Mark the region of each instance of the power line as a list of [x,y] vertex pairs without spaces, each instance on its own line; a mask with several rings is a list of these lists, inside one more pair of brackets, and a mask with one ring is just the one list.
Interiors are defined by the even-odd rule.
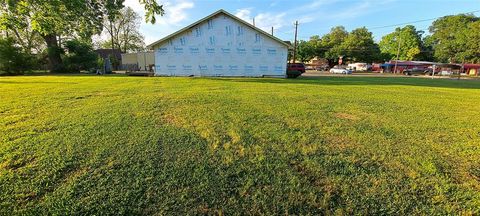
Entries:
[[[367,47],[368,48],[351,49],[353,48],[347,49],[339,49],[342,51],[359,52],[376,51],[378,51],[378,49],[373,47]],[[420,53],[431,53],[434,51],[430,50],[419,50]],[[327,48],[318,48],[316,50],[324,51],[328,51],[331,49]]]
[[[445,16],[441,16],[441,17],[432,18],[428,19],[419,20],[408,22],[395,24],[382,26],[376,27],[368,28],[369,30],[376,29],[392,27],[404,25],[409,24],[417,23],[422,22],[435,20]],[[480,12],[480,10],[475,10],[477,11],[473,11],[462,13],[458,13],[461,14],[466,14]]]
[[[436,20],[436,19],[444,17],[445,16],[441,16],[439,17],[434,18],[419,20],[395,24],[382,26],[372,27],[371,28],[365,27],[369,30],[379,29],[383,28],[394,27],[409,24],[418,23],[428,21]],[[304,35],[302,34],[298,36],[303,39],[307,40],[313,35]],[[474,11],[459,13],[456,14],[464,14],[475,13],[480,12],[480,10],[476,10]],[[277,31],[278,34],[290,34],[293,32],[289,31]],[[415,29],[418,31],[427,31],[430,29],[427,27],[423,27],[425,28]],[[447,16],[449,15],[444,15]]]

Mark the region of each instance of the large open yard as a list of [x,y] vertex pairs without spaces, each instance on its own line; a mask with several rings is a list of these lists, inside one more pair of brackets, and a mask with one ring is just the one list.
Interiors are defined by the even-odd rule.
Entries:
[[18,77],[0,77],[0,215],[86,214],[90,215],[119,214],[325,214],[462,214],[471,215],[480,214],[480,81],[409,78],[323,77],[314,79],[182,78],[153,78],[114,76],[22,76]]

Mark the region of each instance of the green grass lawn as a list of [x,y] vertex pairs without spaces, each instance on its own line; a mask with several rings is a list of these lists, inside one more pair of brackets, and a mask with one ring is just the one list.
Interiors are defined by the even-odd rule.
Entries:
[[85,214],[89,215],[120,214],[350,214],[480,214],[480,81],[403,78],[325,77],[314,79],[256,79],[154,78],[114,76],[85,76],[36,76],[0,77],[0,215]]

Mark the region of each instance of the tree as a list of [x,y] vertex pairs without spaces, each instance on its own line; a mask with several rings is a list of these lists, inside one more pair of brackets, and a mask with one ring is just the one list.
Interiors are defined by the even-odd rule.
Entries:
[[[29,54],[36,52],[36,53],[40,53],[44,48],[44,41],[37,32],[33,30],[32,24],[29,19],[29,17],[19,13],[20,20],[13,20],[9,22],[6,20],[0,20],[0,28],[4,33],[7,37],[11,37],[17,45],[19,45],[23,50],[25,52]],[[21,20],[27,20],[27,22],[22,22]],[[6,25],[2,25],[3,22]]]
[[368,31],[368,29],[364,27],[358,28],[349,33],[340,46],[343,51],[347,57],[353,61],[367,62],[370,63],[378,59],[378,54],[380,51],[377,44],[374,41],[372,33]]
[[69,71],[74,72],[78,72],[81,70],[89,70],[97,66],[97,54],[93,50],[91,44],[85,42],[80,40],[70,40],[65,43],[66,53],[64,58],[66,67]]
[[313,49],[312,52],[313,57],[323,57],[325,53],[325,49],[322,45],[322,40],[320,36],[318,35],[313,35],[315,36],[311,36],[308,42],[309,42],[309,44],[312,48]]
[[114,21],[107,20],[105,27],[105,30],[108,35],[110,35],[110,39],[102,43],[101,46],[105,48],[119,49],[123,52],[133,52],[140,51],[144,50],[145,44],[143,35],[139,31],[140,24],[141,20],[140,16],[130,7],[126,7],[121,10],[119,14]]
[[421,52],[423,48],[422,39],[423,31],[417,31],[415,27],[411,25],[408,25],[402,28],[396,28],[395,31],[382,37],[381,41],[379,42],[379,46],[382,53],[389,57],[392,59],[397,57],[397,52],[399,55],[399,60],[418,60],[422,59]]
[[460,40],[465,41],[465,50],[462,54],[463,59],[462,62],[467,61],[471,63],[480,63],[480,20],[475,22],[470,23],[465,31],[464,30],[465,34],[462,34],[463,39],[462,37]]
[[461,15],[446,16],[438,19],[433,22],[429,29],[432,36],[434,52],[434,55],[438,60],[446,62],[464,62],[462,61],[472,62],[478,60],[478,53],[479,48],[478,37],[479,32],[478,25],[480,24],[474,24],[479,22],[480,18],[470,14],[459,14]]
[[24,74],[22,73],[31,69],[33,65],[33,57],[28,54],[23,52],[23,50],[19,47],[15,46],[15,41],[11,38],[6,38],[4,39],[0,39],[0,71],[4,72],[10,75]]
[[422,38],[422,52],[420,55],[420,59],[426,61],[436,61],[435,57],[434,56],[434,50],[433,45],[434,47],[434,41],[430,34],[426,36]]
[[[0,17],[0,27],[10,29],[31,23],[32,29],[36,32],[43,38],[47,45],[47,49],[50,66],[51,71],[63,70],[63,66],[61,56],[62,50],[59,45],[58,36],[69,34],[73,34],[83,39],[91,39],[92,34],[97,34],[101,32],[103,28],[104,15],[113,20],[118,12],[123,6],[124,0],[105,0],[101,1],[87,0],[9,0],[1,0]],[[145,7],[146,12],[145,15],[147,22],[155,23],[155,15],[164,15],[163,7],[154,0],[139,0]]]
[[341,46],[344,41],[348,35],[348,33],[343,26],[338,26],[333,28],[332,28],[330,32],[322,37],[321,40],[321,45],[320,47],[326,52],[324,52],[322,57],[323,57],[329,61],[329,65],[331,66],[335,64],[336,60],[341,56],[345,54]]
[[306,62],[310,60],[315,57],[314,54],[314,48],[310,42],[309,44],[309,41],[300,40],[297,46],[297,51],[296,60],[298,60],[301,62]]
[[321,44],[321,40],[320,36],[316,35],[315,35],[311,37],[308,41],[300,40],[297,46],[297,59],[295,60],[298,60],[302,62],[306,62],[316,57],[323,57],[325,51],[322,47]]

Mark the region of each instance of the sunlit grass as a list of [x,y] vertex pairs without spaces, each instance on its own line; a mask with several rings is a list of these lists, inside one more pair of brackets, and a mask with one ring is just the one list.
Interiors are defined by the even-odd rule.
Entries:
[[146,214],[234,214],[322,214],[326,213],[345,214],[480,214],[480,82],[473,81],[408,78],[383,78],[327,77],[315,79],[214,79],[192,78],[154,78],[111,76],[29,76],[23,77],[0,77],[0,214]]

